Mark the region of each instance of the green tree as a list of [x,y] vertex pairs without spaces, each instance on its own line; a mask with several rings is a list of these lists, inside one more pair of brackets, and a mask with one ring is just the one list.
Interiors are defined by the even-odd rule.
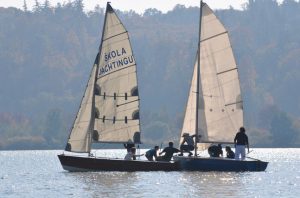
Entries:
[[294,129],[292,120],[286,113],[282,112],[278,112],[278,113],[274,115],[271,121],[271,126],[270,130],[272,135],[273,142],[273,146],[276,147],[294,147],[297,139],[299,135],[299,133]]

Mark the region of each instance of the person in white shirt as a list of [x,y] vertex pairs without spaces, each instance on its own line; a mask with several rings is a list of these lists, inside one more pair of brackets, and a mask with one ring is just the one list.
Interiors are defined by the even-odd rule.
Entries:
[[136,155],[136,148],[134,147],[132,147],[129,152],[125,155],[124,160],[135,160],[137,156],[138,157],[143,156],[143,154],[139,155]]

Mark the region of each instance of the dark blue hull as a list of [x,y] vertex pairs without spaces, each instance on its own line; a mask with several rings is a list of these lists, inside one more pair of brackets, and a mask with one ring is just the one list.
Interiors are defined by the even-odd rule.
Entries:
[[214,158],[192,157],[188,157],[174,156],[174,162],[156,162],[133,160],[135,161],[129,161],[121,159],[98,158],[92,157],[85,157],[62,155],[58,155],[60,161],[64,169],[70,171],[134,171],[224,171],[228,172],[251,171],[263,171],[267,168],[268,162],[264,162],[259,160],[243,161],[229,159],[223,158]]
[[265,171],[267,167],[268,163],[263,161],[257,160],[238,160],[223,158],[200,157],[188,157],[174,156],[174,158],[175,162],[179,162],[179,165],[182,170],[193,171],[221,171],[230,172],[251,171]]
[[120,159],[103,158],[89,157],[71,156],[61,154],[63,155],[57,155],[64,169],[71,172],[95,171],[124,171],[128,172],[137,171],[176,171],[180,170],[179,163],[169,162],[144,161],[136,160],[131,160],[131,161]]

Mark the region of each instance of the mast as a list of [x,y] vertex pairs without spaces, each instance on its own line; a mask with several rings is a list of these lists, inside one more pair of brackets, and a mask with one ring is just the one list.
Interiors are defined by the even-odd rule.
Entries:
[[[98,52],[95,62],[96,62],[96,71],[95,73],[94,88],[97,82],[97,79],[99,67],[99,61],[101,54],[102,49],[103,37],[105,29],[104,29],[106,24],[107,14],[108,10],[111,10],[110,2],[107,2],[105,14],[103,26],[102,31],[101,41]],[[92,132],[94,128],[95,118],[94,118],[91,125],[92,129],[89,134],[89,156],[91,152],[92,140]],[[93,91],[92,107],[93,106],[92,114],[95,115],[94,106],[95,108],[95,88]]]
[[202,0],[200,0],[200,5],[199,22],[199,32],[198,37],[198,52],[197,57],[198,55],[197,66],[197,78],[196,83],[197,81],[196,92],[196,107],[195,124],[195,136],[196,134],[195,141],[195,156],[197,156],[197,144],[199,141],[198,124],[198,120],[199,112],[198,114],[199,102],[199,95],[200,77],[200,51],[201,35],[201,31],[202,7]]

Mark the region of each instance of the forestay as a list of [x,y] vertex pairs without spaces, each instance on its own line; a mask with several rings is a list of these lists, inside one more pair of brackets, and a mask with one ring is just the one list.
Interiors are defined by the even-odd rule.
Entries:
[[200,53],[198,49],[197,57],[200,55],[200,81],[199,90],[196,90],[197,80],[197,68],[198,62],[196,61],[185,115],[182,133],[186,133],[195,134],[196,97],[196,93],[199,92],[199,102],[198,109],[199,121],[198,133],[202,136],[199,142],[233,142],[234,136],[240,127],[243,126],[243,111],[241,94],[237,68],[233,54],[227,30],[224,27],[207,4],[203,3],[201,20]]

